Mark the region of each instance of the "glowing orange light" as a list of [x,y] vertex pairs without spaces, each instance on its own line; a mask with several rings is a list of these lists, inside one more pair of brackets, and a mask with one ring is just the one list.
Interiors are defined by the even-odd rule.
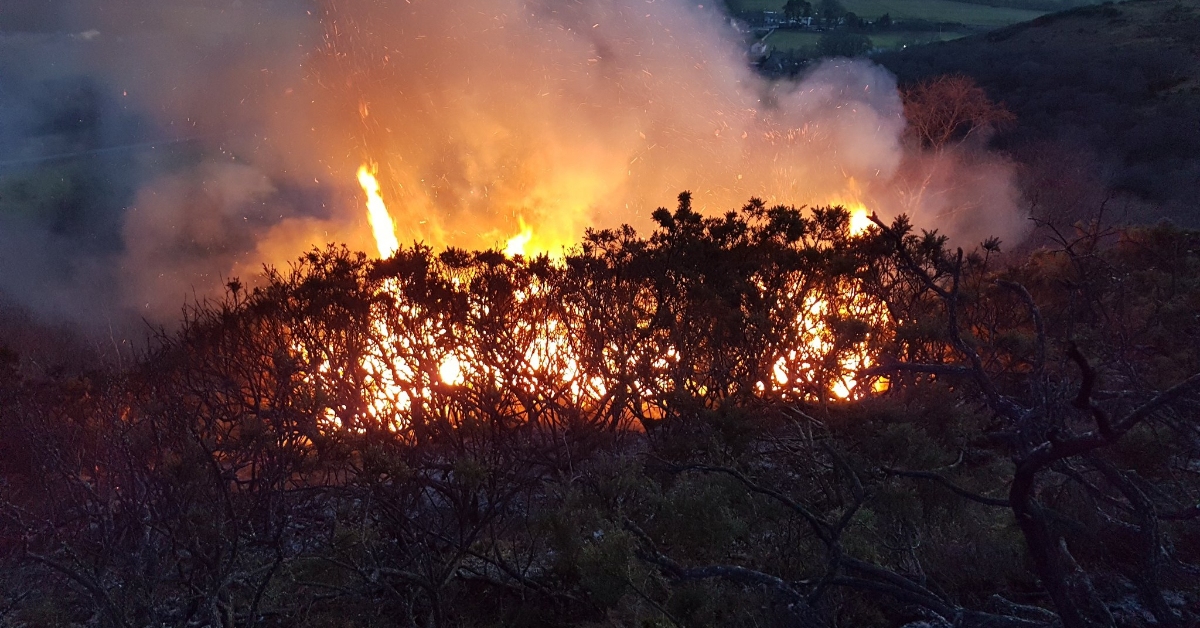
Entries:
[[465,382],[465,375],[463,371],[461,362],[457,356],[453,354],[449,354],[442,362],[439,368],[439,374],[442,381],[447,384],[456,386],[461,385]]
[[372,228],[381,259],[387,259],[394,255],[399,249],[399,244],[395,231],[395,224],[390,215],[381,194],[380,185],[376,177],[377,167],[373,164],[365,164],[358,169],[357,176],[359,183],[367,197],[368,220]]
[[529,244],[533,239],[533,231],[531,227],[526,224],[524,219],[520,217],[519,221],[521,232],[509,239],[503,252],[507,257],[523,256],[527,256],[527,248]]
[[[605,404],[610,383],[584,365],[579,340],[571,322],[578,313],[568,310],[547,318],[512,320],[512,340],[521,346],[521,367],[512,372],[495,366],[476,353],[470,340],[445,348],[444,337],[469,337],[471,333],[442,327],[446,322],[424,317],[420,304],[406,302],[400,284],[389,281],[382,285],[381,296],[391,296],[409,323],[397,326],[386,317],[373,318],[370,325],[379,343],[369,348],[360,365],[366,373],[363,392],[366,396],[367,415],[394,430],[402,430],[420,408],[438,407],[438,382],[451,387],[494,386],[497,389],[519,390],[536,404],[554,399],[585,407]],[[770,368],[771,376],[755,384],[758,395],[779,395],[785,398],[854,400],[887,391],[889,383],[885,378],[857,381],[858,374],[873,364],[866,340],[849,347],[838,345],[826,322],[829,315],[887,324],[887,312],[852,280],[838,286],[832,294],[809,292],[799,283],[787,289],[788,299],[798,300],[787,336],[793,339],[791,346],[781,347]],[[650,364],[650,371],[645,377],[628,383],[642,417],[662,418],[663,409],[655,398],[680,386],[702,397],[722,393],[701,377],[694,379],[672,375],[689,358],[675,346],[653,342],[627,353],[611,353],[613,361],[602,367],[615,372],[635,368],[637,364]],[[382,197],[376,164],[369,162],[358,169],[358,180],[367,198],[368,217],[381,258],[389,258],[399,251],[396,226]],[[546,244],[562,242],[564,230],[536,215],[531,224],[519,215],[519,232],[507,239],[502,253],[513,257],[549,252],[556,258],[566,253],[563,246],[556,257]],[[834,203],[850,209],[849,234],[858,235],[868,230],[872,223],[868,209],[860,201]],[[538,300],[547,298],[544,285],[535,281],[513,292],[517,303],[532,305],[537,312]],[[323,421],[330,429],[363,429],[343,424],[339,411],[327,410]],[[327,361],[318,370],[317,377],[336,377]],[[442,356],[431,364],[429,354]],[[858,196],[851,185],[851,198]]]
[[873,224],[870,217],[870,213],[865,206],[860,206],[851,210],[849,225],[849,229],[850,235],[855,236],[859,235],[867,231]]

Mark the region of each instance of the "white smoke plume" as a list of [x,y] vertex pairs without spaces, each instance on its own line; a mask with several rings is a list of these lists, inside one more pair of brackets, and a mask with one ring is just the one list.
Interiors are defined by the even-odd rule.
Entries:
[[184,142],[169,158],[130,160],[132,184],[116,214],[115,245],[82,263],[116,293],[103,305],[169,324],[185,300],[215,294],[232,275],[249,281],[263,263],[282,265],[312,246],[342,241],[359,250],[374,250],[354,173],[363,162],[375,162],[401,241],[474,248],[500,246],[524,229],[533,231],[532,250],[554,252],[577,241],[587,227],[647,226],[650,211],[690,189],[701,212],[721,213],[757,196],[772,204],[861,203],[885,216],[908,211],[919,226],[947,231],[968,246],[985,235],[1018,238],[1022,228],[1010,169],[1002,160],[946,154],[932,165],[900,142],[905,124],[894,78],[868,61],[833,60],[819,65],[797,82],[770,82],[755,73],[744,57],[745,44],[717,6],[681,0],[486,0],[477,2],[334,0],[318,3],[295,0],[79,0],[53,18],[73,70],[100,85],[118,111],[135,112],[155,140]]

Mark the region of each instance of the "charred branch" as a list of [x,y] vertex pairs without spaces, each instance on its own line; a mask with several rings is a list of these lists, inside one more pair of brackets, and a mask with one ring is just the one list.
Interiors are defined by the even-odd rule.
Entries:
[[974,502],[989,506],[1011,508],[1010,500],[987,497],[962,488],[941,474],[928,471],[904,470],[881,467],[882,471],[889,475],[934,481],[940,485],[948,489],[955,494]]

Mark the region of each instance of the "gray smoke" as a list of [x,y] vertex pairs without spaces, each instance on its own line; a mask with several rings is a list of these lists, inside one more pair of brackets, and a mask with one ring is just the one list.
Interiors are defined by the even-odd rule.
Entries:
[[40,313],[102,329],[136,330],[142,319],[170,325],[185,301],[217,294],[231,276],[251,282],[263,263],[284,265],[310,247],[339,242],[374,251],[354,173],[362,163],[375,161],[401,241],[470,247],[499,246],[526,227],[532,229],[535,250],[554,250],[577,240],[584,229],[629,223],[645,228],[649,212],[689,188],[701,210],[720,213],[757,195],[774,204],[862,203],[886,216],[908,211],[921,226],[942,228],[969,245],[992,233],[1011,240],[1023,232],[1009,164],[976,150],[919,155],[901,143],[904,122],[893,76],[868,62],[839,60],[819,65],[799,82],[769,83],[748,67],[739,35],[717,9],[676,0],[412,2],[243,0],[81,0],[53,3],[8,0],[0,26],[0,261],[0,293]]

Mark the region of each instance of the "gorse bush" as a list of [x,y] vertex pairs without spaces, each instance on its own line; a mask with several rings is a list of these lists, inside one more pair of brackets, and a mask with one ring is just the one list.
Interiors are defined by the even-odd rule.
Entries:
[[1065,234],[1062,247],[1000,264],[995,240],[966,253],[900,219],[852,236],[844,209],[768,207],[756,200],[722,217],[703,217],[683,194],[675,211],[655,211],[655,230],[644,238],[628,228],[592,232],[562,261],[413,247],[381,262],[335,247],[311,252],[251,290],[234,281],[224,301],[197,304],[135,367],[81,377],[23,379],[11,368],[0,386],[5,443],[20,443],[21,457],[4,464],[0,540],[3,621],[25,625],[596,625],[900,625],[918,621],[964,626],[1188,625],[1195,617],[1200,435],[1188,412],[1197,401],[1197,236],[1170,228]]

